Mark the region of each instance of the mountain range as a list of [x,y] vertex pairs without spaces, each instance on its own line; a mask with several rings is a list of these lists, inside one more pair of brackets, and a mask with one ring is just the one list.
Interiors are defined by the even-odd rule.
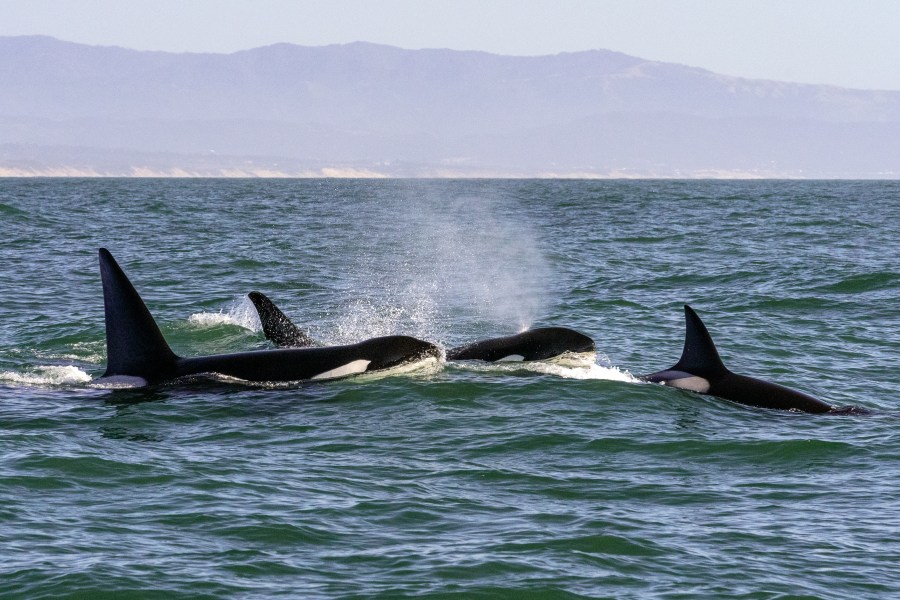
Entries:
[[388,176],[613,177],[731,177],[900,178],[900,91],[863,90],[732,77],[682,65],[650,61],[606,50],[526,57],[448,50],[408,50],[366,43],[313,47],[279,44],[228,54],[150,52],[70,43],[43,36],[0,37],[0,175]]

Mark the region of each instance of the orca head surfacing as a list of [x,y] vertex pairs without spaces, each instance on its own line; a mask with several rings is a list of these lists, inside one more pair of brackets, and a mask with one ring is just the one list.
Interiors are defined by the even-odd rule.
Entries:
[[432,358],[441,359],[442,351],[437,345],[414,337],[402,335],[392,335],[366,340],[358,344],[371,359],[367,371],[388,369]]
[[690,306],[684,305],[686,327],[684,348],[680,360],[669,369],[638,377],[645,381],[658,383],[683,390],[706,394],[751,406],[814,413],[830,412],[834,408],[828,404],[801,392],[770,382],[734,373],[726,368],[704,323]]
[[502,362],[544,360],[557,357],[567,353],[581,353],[594,352],[596,348],[593,339],[579,332],[565,327],[545,327],[530,330],[510,336],[486,339],[447,350],[447,360],[480,360],[488,362]]
[[295,325],[267,296],[260,292],[254,291],[247,294],[256,309],[260,319],[265,337],[276,345],[282,347],[308,347],[316,345],[315,341]]

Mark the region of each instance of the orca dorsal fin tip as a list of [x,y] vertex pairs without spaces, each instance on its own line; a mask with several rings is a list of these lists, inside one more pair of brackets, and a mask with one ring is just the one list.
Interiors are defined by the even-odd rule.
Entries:
[[705,325],[696,312],[690,305],[684,304],[685,320],[685,342],[681,358],[673,368],[690,373],[707,375],[717,373],[728,372]]

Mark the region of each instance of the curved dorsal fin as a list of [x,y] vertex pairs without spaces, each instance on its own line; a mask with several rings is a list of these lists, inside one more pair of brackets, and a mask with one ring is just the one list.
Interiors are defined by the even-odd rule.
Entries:
[[678,363],[671,369],[699,375],[707,375],[727,371],[720,357],[713,341],[705,325],[693,309],[688,305],[684,305],[686,330],[684,349]]
[[177,357],[170,348],[145,304],[121,268],[107,249],[99,248],[99,259],[104,299],[107,346],[107,369],[104,376],[122,375],[143,377],[149,381],[169,377],[174,371]]
[[256,290],[248,294],[258,313],[263,329],[266,338],[278,346],[293,347],[305,347],[314,346],[315,342],[295,325],[267,296]]

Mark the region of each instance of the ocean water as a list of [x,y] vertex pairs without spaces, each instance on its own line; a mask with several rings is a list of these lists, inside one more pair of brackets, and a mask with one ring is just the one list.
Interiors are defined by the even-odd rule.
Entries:
[[[900,181],[667,181],[2,179],[0,194],[0,598],[886,598],[900,596]],[[176,353],[194,355],[268,347],[246,294],[262,290],[315,339],[343,344],[383,334],[411,334],[448,346],[545,325],[572,326],[596,339],[596,363],[497,365],[446,363],[411,373],[269,388],[235,383],[180,384],[130,390],[97,389],[90,383],[104,372],[106,346],[97,247],[108,247],[137,287]],[[838,405],[866,407],[871,414],[813,415],[758,409],[636,381],[631,376],[670,367],[682,352],[685,302],[698,310],[730,369],[793,387]]]

